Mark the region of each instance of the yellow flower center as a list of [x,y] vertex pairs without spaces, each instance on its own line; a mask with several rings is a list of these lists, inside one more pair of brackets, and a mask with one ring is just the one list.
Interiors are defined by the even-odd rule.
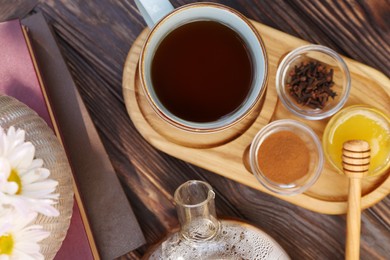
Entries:
[[22,185],[21,180],[16,170],[12,169],[11,172],[10,176],[9,176],[7,181],[10,182],[14,182],[18,185],[18,189],[16,193],[16,194],[20,194],[22,190]]
[[12,236],[13,235],[7,234],[6,235],[0,236],[0,255],[5,254],[7,255],[11,255],[14,245],[14,240]]

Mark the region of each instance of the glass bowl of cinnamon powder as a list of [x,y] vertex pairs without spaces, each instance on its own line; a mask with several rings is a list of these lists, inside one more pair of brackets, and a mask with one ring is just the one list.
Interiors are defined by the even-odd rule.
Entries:
[[287,195],[293,195],[301,193],[305,191],[316,182],[322,171],[324,159],[321,143],[318,137],[312,129],[299,121],[287,119],[272,122],[260,130],[255,137],[251,145],[249,155],[250,166],[253,173],[261,184],[269,190],[278,194]]

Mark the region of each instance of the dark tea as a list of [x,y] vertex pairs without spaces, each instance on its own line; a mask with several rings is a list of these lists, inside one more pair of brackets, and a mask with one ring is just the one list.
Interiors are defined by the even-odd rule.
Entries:
[[225,25],[211,21],[196,21],[182,25],[168,34],[159,45],[153,57],[151,69],[151,76],[153,87],[159,100],[171,113],[184,120],[201,123],[215,121],[222,118],[238,109],[248,96],[251,87],[253,71],[251,57],[244,42],[237,33]]

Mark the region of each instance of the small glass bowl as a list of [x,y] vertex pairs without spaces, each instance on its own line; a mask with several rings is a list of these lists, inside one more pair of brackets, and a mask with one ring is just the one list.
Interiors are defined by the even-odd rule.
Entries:
[[[322,171],[324,159],[321,143],[318,137],[311,128],[304,124],[295,120],[287,119],[282,119],[270,123],[259,131],[252,142],[249,153],[249,161],[252,172],[260,183],[267,189],[278,194],[285,195],[293,195],[301,193],[305,191],[315,183],[319,177]],[[306,145],[309,150],[310,157],[308,173],[299,179],[287,184],[277,183],[269,179],[260,169],[258,161],[258,151],[264,141],[270,136],[281,131],[289,131],[299,136]]]
[[[348,98],[351,86],[351,80],[349,70],[346,64],[339,54],[327,47],[319,45],[306,45],[298,48],[290,52],[279,64],[276,76],[276,89],[279,97],[284,106],[292,113],[303,118],[311,120],[319,120],[328,117],[332,115],[342,108]],[[333,77],[334,85],[331,89],[338,95],[333,99],[330,97],[323,108],[311,108],[298,103],[290,94],[286,85],[290,78],[289,73],[294,67],[304,61],[310,61],[312,60],[317,61],[326,66],[328,70],[333,69],[334,72]]]
[[[367,141],[370,145],[371,149],[371,158],[370,167],[367,176],[376,176],[385,173],[390,167],[390,116],[384,112],[376,108],[366,105],[355,105],[344,108],[334,115],[327,124],[324,131],[322,141],[324,153],[327,160],[339,173],[343,174],[342,163],[342,147],[344,142],[354,139]],[[354,123],[351,123],[351,118],[355,118]],[[364,118],[367,118],[370,121],[365,121]]]

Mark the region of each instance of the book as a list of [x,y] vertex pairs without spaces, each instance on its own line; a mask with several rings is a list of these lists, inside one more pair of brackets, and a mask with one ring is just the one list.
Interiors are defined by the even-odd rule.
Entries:
[[53,110],[56,121],[61,131],[65,148],[68,152],[69,158],[74,170],[74,176],[83,201],[87,218],[99,255],[104,259],[113,259],[121,256],[137,248],[145,243],[145,239],[129,202],[123,190],[108,156],[85,106],[72,79],[71,75],[59,50],[52,33],[42,14],[38,12],[22,20],[22,24],[28,26],[32,46],[36,55],[37,66],[43,78],[43,86],[48,98],[47,102]]
[[[13,20],[0,23],[0,59],[3,63],[0,67],[0,93],[13,97],[24,103],[36,112],[41,117],[45,120],[48,125],[58,134],[58,128],[52,114],[50,108],[46,102],[44,93],[37,72],[33,57],[29,47],[27,35],[21,25],[19,20]],[[82,218],[82,214],[84,207],[81,200],[77,197],[78,191],[75,185],[76,199],[74,203],[73,212],[70,226],[66,237],[60,250],[57,255],[62,259],[94,259],[91,247],[95,243],[87,236],[88,220]]]
[[[68,70],[49,27],[41,13],[37,13],[22,19],[23,27],[18,20],[8,21],[0,24],[0,57],[4,62],[0,69],[0,93],[15,97],[37,112],[53,129],[63,144],[69,160],[77,185],[75,185],[75,202],[71,224],[66,237],[55,259],[111,259],[119,257],[137,248],[145,243],[144,237],[129,203],[106,153],[103,145],[85,107]],[[92,186],[90,182],[91,177],[94,181]],[[103,194],[100,190],[107,190]],[[110,204],[110,211],[106,210]]]

